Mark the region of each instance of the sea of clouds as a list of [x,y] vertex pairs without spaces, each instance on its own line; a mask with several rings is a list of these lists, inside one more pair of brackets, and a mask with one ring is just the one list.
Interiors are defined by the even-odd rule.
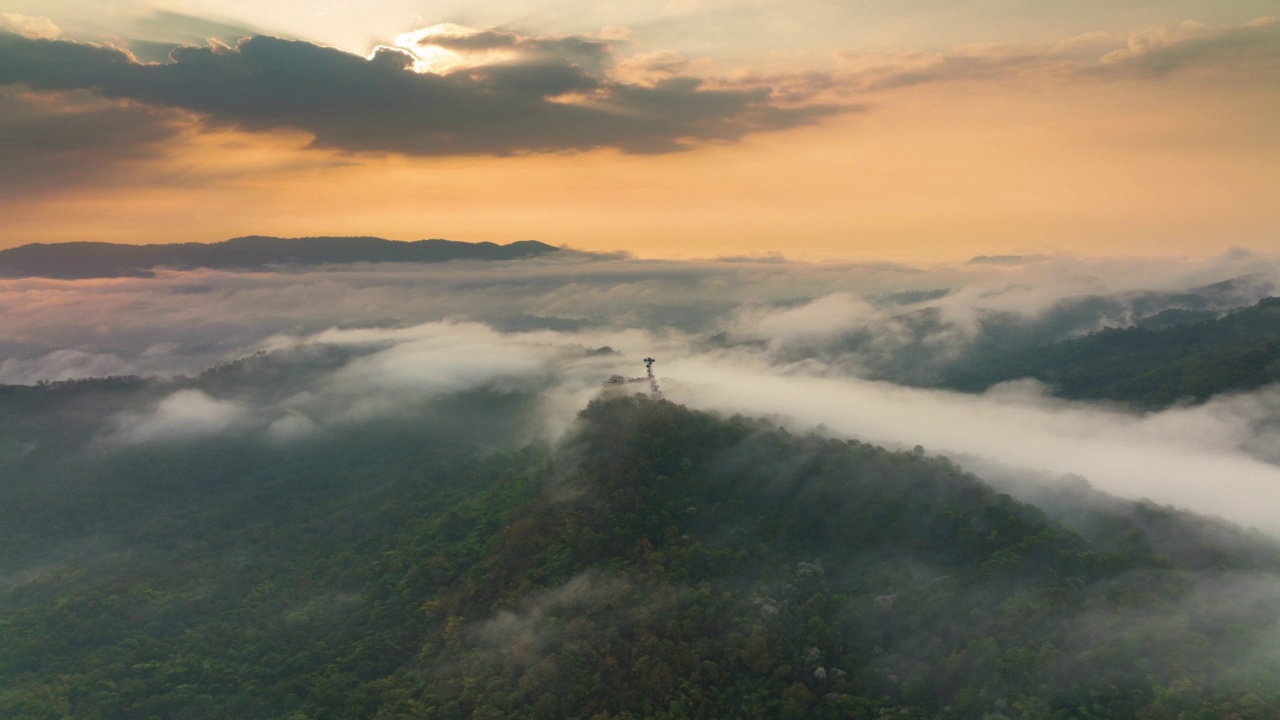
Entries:
[[1046,342],[1132,322],[1170,307],[1221,312],[1275,294],[1280,278],[1280,257],[1236,250],[1208,259],[1100,259],[1034,256],[923,268],[892,264],[807,264],[771,258],[678,262],[578,256],[495,263],[339,266],[304,272],[161,271],[155,277],[83,280],[11,279],[0,282],[0,384],[22,384],[113,375],[190,375],[260,352],[294,378],[286,392],[187,387],[104,418],[94,440],[98,449],[237,433],[277,443],[302,442],[373,420],[390,418],[430,398],[480,389],[520,391],[541,397],[537,434],[553,439],[568,429],[577,411],[613,376],[642,376],[641,358],[654,355],[668,398],[695,408],[775,417],[792,429],[816,429],[894,447],[922,445],[929,451],[1043,474],[1084,476],[1100,490],[1130,498],[1147,498],[1280,533],[1273,509],[1280,506],[1280,389],[1270,388],[1147,413],[1106,404],[1064,401],[1034,381],[1007,383],[976,395],[923,386],[931,372],[998,342]]

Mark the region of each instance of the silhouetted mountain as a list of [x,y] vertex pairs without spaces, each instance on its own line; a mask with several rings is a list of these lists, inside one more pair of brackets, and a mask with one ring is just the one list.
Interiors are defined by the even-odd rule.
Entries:
[[287,238],[247,236],[216,243],[193,243],[138,245],[86,242],[27,245],[0,251],[0,275],[68,278],[147,276],[157,267],[176,268],[261,269],[273,266],[309,266],[363,262],[433,263],[454,260],[515,260],[558,252],[559,248],[536,241],[521,241],[500,245],[488,242],[472,243],[435,239],[404,242],[372,237],[325,237]]

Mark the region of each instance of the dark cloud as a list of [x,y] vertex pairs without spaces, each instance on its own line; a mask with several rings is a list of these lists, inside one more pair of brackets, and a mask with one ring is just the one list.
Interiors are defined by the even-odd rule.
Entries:
[[[306,42],[259,36],[242,40],[237,46],[179,47],[170,53],[168,63],[146,64],[118,48],[61,40],[38,40],[3,34],[0,38],[0,85],[21,84],[40,91],[91,90],[108,97],[197,112],[209,121],[252,130],[294,129],[312,133],[316,145],[352,151],[396,152],[414,155],[507,154],[617,148],[629,152],[656,153],[678,151],[704,141],[733,141],[749,133],[795,127],[853,108],[828,105],[777,106],[768,86],[710,85],[697,77],[670,77],[652,85],[628,84],[575,59],[604,57],[600,43],[575,39],[509,40],[535,48],[508,61],[458,68],[444,74],[414,72],[414,55],[399,49],[381,48],[368,58]],[[506,35],[492,32],[476,42],[494,44]]]
[[96,182],[120,173],[128,164],[160,156],[165,143],[183,132],[183,122],[172,113],[141,106],[107,101],[80,93],[62,93],[37,97],[13,87],[0,87],[0,156],[6,159],[0,166],[0,203],[18,201],[48,190]]

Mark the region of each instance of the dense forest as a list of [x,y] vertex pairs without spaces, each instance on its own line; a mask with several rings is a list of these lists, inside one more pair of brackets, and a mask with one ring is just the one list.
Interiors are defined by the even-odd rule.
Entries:
[[1106,329],[1080,337],[1049,344],[1014,350],[950,368],[939,384],[964,391],[979,391],[1001,382],[1030,377],[1049,384],[1059,396],[1072,399],[1118,401],[1146,409],[1163,408],[1179,401],[1201,402],[1221,392],[1251,390],[1280,380],[1280,298],[1267,298],[1253,306],[1233,311],[1219,318],[1204,318],[1197,312],[1164,311],[1132,327]]
[[132,449],[82,462],[12,454],[5,468],[23,468],[27,482],[6,482],[0,530],[14,541],[0,568],[0,716],[8,718],[796,718],[1261,719],[1280,717],[1280,546],[1257,533],[1153,505],[1109,499],[1076,484],[1048,494],[1055,507],[1036,508],[1003,495],[945,459],[790,431],[763,420],[721,417],[627,392],[624,384],[591,401],[568,436],[553,445],[503,446],[440,432],[464,405],[476,409],[471,426],[520,413],[528,397],[485,391],[414,417],[282,451],[236,438]]

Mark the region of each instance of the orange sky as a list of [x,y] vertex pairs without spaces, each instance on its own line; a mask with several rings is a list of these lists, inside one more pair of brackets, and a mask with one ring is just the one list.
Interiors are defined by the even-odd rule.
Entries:
[[[776,252],[795,258],[877,258],[930,261],[1016,251],[1069,251],[1090,254],[1209,254],[1233,245],[1280,250],[1280,24],[1263,22],[1139,29],[1092,36],[930,50],[832,50],[824,72],[832,81],[799,102],[859,104],[860,108],[789,128],[750,133],[738,139],[696,141],[682,153],[630,154],[611,147],[498,156],[416,156],[412,153],[309,147],[310,132],[209,121],[200,111],[152,106],[144,99],[104,99],[12,85],[0,99],[58,108],[112,102],[165,118],[172,135],[129,157],[93,155],[37,186],[18,183],[1,203],[0,247],[71,240],[134,242],[214,241],[249,233],[290,236],[363,234],[402,239],[433,237],[504,242],[529,238],[591,250],[624,250],[646,257],[705,257]],[[707,78],[790,72],[785,62],[761,57],[758,68],[707,64]],[[43,154],[20,155],[38,176]],[[1204,52],[1240,39],[1237,50]]]

